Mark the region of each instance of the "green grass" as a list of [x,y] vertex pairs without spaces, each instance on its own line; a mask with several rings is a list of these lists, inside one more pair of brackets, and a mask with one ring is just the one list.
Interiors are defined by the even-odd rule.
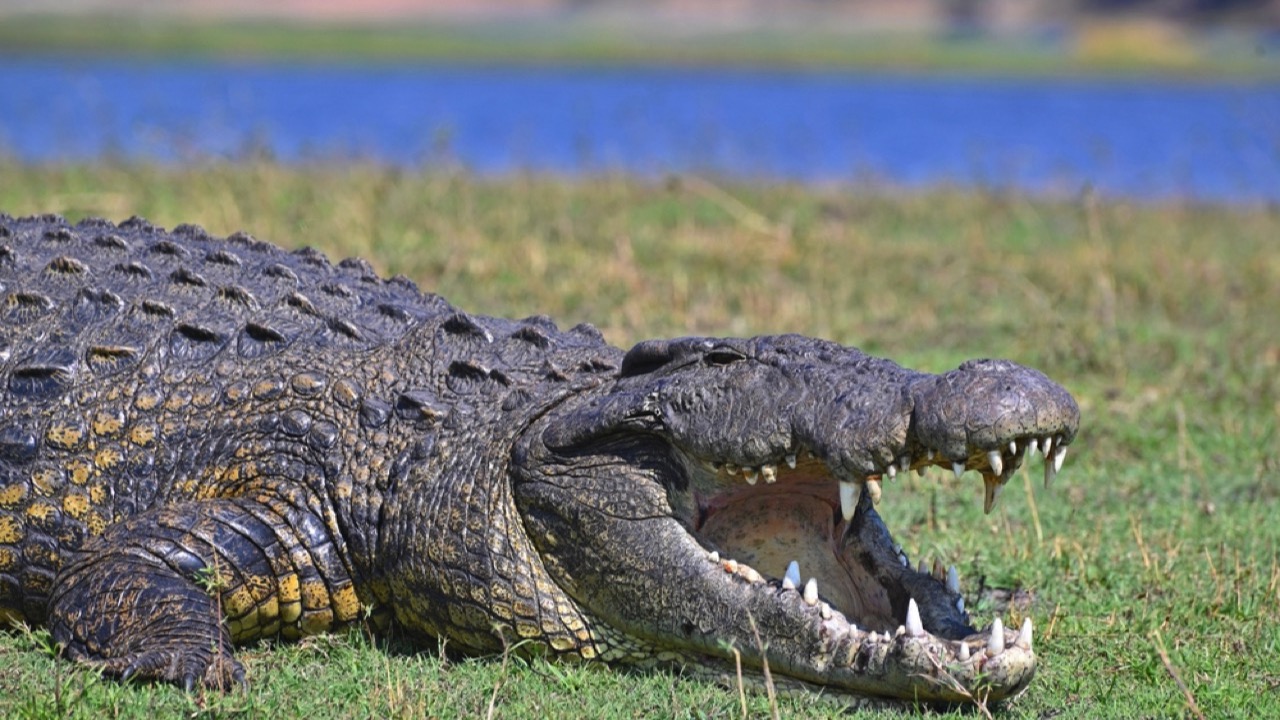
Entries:
[[[1040,488],[1039,469],[1014,481],[991,516],[983,516],[978,476],[911,478],[886,487],[880,509],[913,558],[937,556],[957,564],[977,619],[1034,617],[1041,671],[1028,694],[1003,712],[1008,717],[1168,717],[1192,715],[1192,701],[1207,718],[1280,716],[1280,349],[1280,211],[1274,208],[1222,208],[1077,200],[1053,201],[969,192],[889,193],[867,188],[725,187],[687,178],[649,185],[610,176],[576,182],[529,176],[489,182],[447,173],[420,175],[370,166],[291,168],[252,162],[174,170],[124,165],[36,167],[0,162],[0,208],[12,213],[98,214],[118,220],[136,212],[166,226],[193,221],[221,235],[241,228],[285,246],[316,245],[335,258],[361,254],[385,273],[403,273],[471,311],[510,316],[549,313],[566,326],[592,320],[614,344],[688,333],[745,334],[794,331],[834,338],[925,370],[942,371],[971,356],[1004,356],[1041,368],[1075,393],[1082,407],[1082,430],[1053,489]],[[247,694],[184,696],[166,687],[123,687],[51,658],[43,634],[0,633],[0,717],[336,716],[440,717],[495,716],[608,717],[739,717],[737,692],[694,680],[551,665],[541,660],[442,660],[436,648],[386,647],[357,632],[293,645],[242,649],[253,687]],[[805,694],[781,699],[784,716],[836,715],[830,702]],[[747,696],[751,715],[769,713],[763,693]]]
[[1154,35],[1122,27],[1108,33],[1084,32],[1078,41],[1046,42],[1023,36],[952,36],[922,32],[858,32],[829,28],[719,30],[669,27],[651,21],[601,24],[562,19],[470,23],[409,21],[393,24],[292,23],[281,21],[195,21],[171,17],[14,15],[0,21],[0,56],[41,54],[131,57],[259,59],[375,62],[404,61],[560,64],[609,64],[683,66],[724,65],[1034,75],[1149,73],[1206,78],[1280,76],[1280,59],[1258,48],[1251,35],[1220,33],[1214,38],[1174,32]]

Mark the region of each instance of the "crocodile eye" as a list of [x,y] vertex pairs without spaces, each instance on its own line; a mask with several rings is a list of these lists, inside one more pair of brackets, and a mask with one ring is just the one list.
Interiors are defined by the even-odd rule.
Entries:
[[746,359],[746,355],[739,351],[730,347],[720,346],[708,351],[705,357],[706,364],[714,366],[726,365]]

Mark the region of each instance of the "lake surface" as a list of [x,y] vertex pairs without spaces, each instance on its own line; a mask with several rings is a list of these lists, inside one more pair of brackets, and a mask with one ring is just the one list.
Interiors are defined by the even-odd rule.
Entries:
[[748,179],[830,182],[876,180],[912,187],[942,183],[1073,193],[1087,186],[1112,196],[1280,202],[1280,83],[1223,83],[1138,80],[1003,79],[736,69],[542,68],[401,65],[377,66],[167,61],[0,58],[0,152],[33,162],[121,157],[180,162],[265,151],[286,162],[357,157],[414,167],[449,162],[486,174],[528,170],[576,174],[618,170],[653,176],[685,171]]

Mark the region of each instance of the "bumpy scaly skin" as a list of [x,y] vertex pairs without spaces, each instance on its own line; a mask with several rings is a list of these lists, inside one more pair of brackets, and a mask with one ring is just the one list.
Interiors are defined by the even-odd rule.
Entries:
[[[356,620],[366,608],[415,635],[447,638],[452,648],[486,653],[515,638],[565,658],[731,672],[735,651],[750,669],[768,663],[778,681],[865,696],[949,701],[1018,694],[1035,672],[1030,630],[976,632],[969,626],[956,580],[912,571],[873,508],[882,475],[931,464],[980,470],[994,493],[1036,445],[1060,454],[1075,436],[1079,410],[1066,392],[1037,372],[1004,361],[977,361],[940,376],[918,373],[831,343],[797,336],[643,342],[624,355],[587,325],[564,332],[543,316],[513,321],[467,315],[402,279],[382,280],[361,260],[332,265],[315,251],[288,253],[241,234],[218,240],[189,225],[167,233],[135,218],[120,224],[0,216],[0,621],[47,623],[68,656],[122,675],[223,688],[245,680],[232,646],[264,637],[298,638]],[[781,577],[790,551],[822,582]],[[1062,456],[1046,454],[1050,474]]]

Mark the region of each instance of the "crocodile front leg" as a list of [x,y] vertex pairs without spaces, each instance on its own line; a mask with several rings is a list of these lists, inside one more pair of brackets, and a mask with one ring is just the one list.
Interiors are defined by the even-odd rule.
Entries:
[[177,683],[189,689],[199,683],[211,688],[226,688],[244,682],[244,670],[232,653],[232,644],[279,635],[289,639],[321,632],[358,616],[359,600],[328,529],[314,512],[270,495],[258,498],[237,498],[183,503],[155,509],[112,526],[63,569],[56,581],[50,604],[50,626],[54,639],[70,658],[100,666],[109,674],[124,678],[137,677]]

